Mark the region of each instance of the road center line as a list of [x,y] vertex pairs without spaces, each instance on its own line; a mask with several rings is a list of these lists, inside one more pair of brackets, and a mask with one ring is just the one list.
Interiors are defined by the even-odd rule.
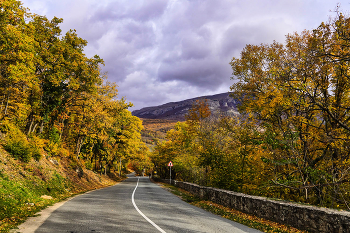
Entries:
[[157,229],[161,232],[163,233],[167,233],[157,225],[141,212],[137,206],[134,200],[134,196],[139,183],[139,177],[137,183],[137,184],[132,194],[132,202],[135,208],[141,216],[145,219],[150,223]]

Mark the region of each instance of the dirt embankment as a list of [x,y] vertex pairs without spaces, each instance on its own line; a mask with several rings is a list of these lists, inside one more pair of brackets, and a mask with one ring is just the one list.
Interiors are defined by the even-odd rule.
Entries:
[[118,177],[115,173],[108,174],[107,176],[99,174],[84,168],[79,161],[68,157],[48,157],[44,156],[38,161],[32,159],[27,163],[15,159],[10,155],[0,146],[0,232],[5,232],[21,223],[28,217],[33,215],[48,206],[72,196],[87,191],[105,187],[115,184],[122,179]]

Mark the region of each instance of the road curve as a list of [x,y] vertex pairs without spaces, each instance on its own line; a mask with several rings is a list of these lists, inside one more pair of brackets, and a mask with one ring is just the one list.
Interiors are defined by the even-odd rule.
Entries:
[[240,233],[247,232],[254,233],[259,231],[212,214],[201,209],[184,202],[176,196],[163,189],[158,185],[153,183],[146,177],[129,177],[128,179],[114,186],[94,191],[78,196],[67,202],[53,212],[40,227],[33,232],[37,233],[60,232],[70,233],[107,232],[197,232],[229,232]]

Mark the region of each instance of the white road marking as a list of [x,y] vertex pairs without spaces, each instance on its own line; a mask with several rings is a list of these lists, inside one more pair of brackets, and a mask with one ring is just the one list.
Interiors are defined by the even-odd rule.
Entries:
[[157,229],[161,232],[163,233],[167,233],[157,225],[141,212],[135,203],[134,199],[134,195],[138,186],[139,182],[139,177],[138,179],[137,184],[132,194],[132,202],[135,208],[141,216],[145,219],[150,223]]

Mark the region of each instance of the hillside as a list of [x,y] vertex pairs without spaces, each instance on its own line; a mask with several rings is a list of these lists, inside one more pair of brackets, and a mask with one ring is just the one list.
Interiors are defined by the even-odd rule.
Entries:
[[141,133],[142,139],[150,149],[154,147],[159,141],[165,140],[166,135],[167,131],[172,130],[177,121],[173,120],[161,119],[150,119],[144,118],[146,119],[142,119],[143,124],[142,122],[144,128]]
[[113,173],[108,174],[108,176],[98,174],[79,165],[79,162],[69,157],[50,157],[44,154],[39,161],[32,159],[28,162],[23,162],[14,158],[0,146],[0,232],[6,232],[25,220],[28,216],[32,216],[39,211],[47,206],[60,201],[74,195],[91,190],[108,186],[115,184],[120,179]]
[[230,93],[223,93],[215,95],[209,96],[205,96],[189,99],[177,102],[172,102],[157,106],[143,108],[139,110],[135,110],[131,113],[135,116],[146,119],[165,119],[177,121],[181,121],[185,120],[185,116],[189,110],[197,100],[206,100],[212,113],[223,112],[228,113],[226,114],[233,115],[238,114],[237,107],[239,102],[231,97],[230,98]]

